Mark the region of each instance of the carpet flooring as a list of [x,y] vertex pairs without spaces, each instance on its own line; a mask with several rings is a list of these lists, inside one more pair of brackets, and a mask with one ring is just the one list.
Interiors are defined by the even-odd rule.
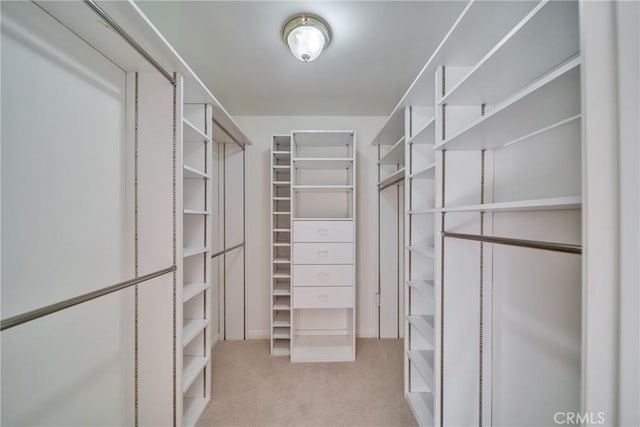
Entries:
[[274,357],[269,354],[269,342],[262,340],[218,342],[213,353],[213,390],[211,403],[207,407],[197,425],[201,427],[226,426],[234,427],[255,426],[416,426],[415,420],[403,396],[403,340],[387,339],[358,339],[356,362],[346,363],[289,363],[288,357]]

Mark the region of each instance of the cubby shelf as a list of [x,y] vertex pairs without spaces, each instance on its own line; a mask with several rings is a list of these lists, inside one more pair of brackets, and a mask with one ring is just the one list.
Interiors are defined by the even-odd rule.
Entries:
[[193,427],[203,412],[208,402],[209,398],[184,398],[183,405],[183,416],[182,425],[185,427]]
[[290,310],[291,306],[290,301],[291,300],[287,297],[276,296],[274,299],[273,308],[276,310]]
[[291,295],[291,291],[288,283],[286,284],[275,284],[273,287],[273,296],[286,296]]
[[210,176],[203,172],[197,169],[192,167],[185,164],[183,168],[184,172],[183,173],[185,179],[210,179]]
[[580,66],[581,60],[579,56],[569,60],[533,83],[454,135],[434,147],[439,150],[471,150],[494,149],[517,139],[571,118],[580,114]]
[[288,339],[286,340],[281,339],[274,342],[272,350],[272,354],[278,356],[288,356],[290,353],[290,344]]
[[353,191],[353,185],[295,185],[291,187],[295,191],[322,192],[336,192]]
[[185,283],[183,286],[183,302],[186,302],[200,294],[205,290],[209,288],[208,283]]
[[408,392],[407,395],[409,405],[417,421],[419,426],[428,426],[433,425],[433,393],[429,391],[425,392]]
[[401,137],[385,154],[380,157],[379,163],[388,165],[397,164],[404,165],[404,144],[405,138]]
[[209,211],[202,210],[188,209],[184,209],[183,212],[184,215],[208,215],[212,213]]
[[290,318],[289,313],[281,312],[280,312],[275,315],[274,314],[273,323],[273,327],[290,327]]
[[504,202],[493,203],[442,208],[441,211],[446,212],[501,212],[510,211],[514,212],[523,211],[565,210],[577,209],[581,209],[583,199],[579,196],[572,197],[562,197]]
[[430,164],[424,168],[417,171],[409,175],[410,180],[411,179],[420,179],[418,178],[427,179],[431,179],[435,178],[435,169],[436,163],[432,163]]
[[435,140],[434,125],[435,127],[435,116],[434,116],[424,124],[421,128],[417,130],[409,140],[409,144],[423,144],[425,145],[434,144]]
[[210,137],[204,133],[188,120],[183,117],[183,142],[187,143],[200,142],[211,142],[211,137]]
[[183,361],[182,389],[184,394],[193,383],[197,377],[207,364],[210,358],[203,356],[184,356]]
[[434,291],[434,281],[432,280],[417,280],[413,279],[415,280],[409,280],[405,283],[411,287],[420,291],[430,292]]
[[182,342],[184,348],[201,332],[208,326],[209,322],[207,319],[185,319],[183,327],[183,336]]
[[433,391],[434,387],[434,372],[430,362],[429,361],[429,357],[433,358],[433,350],[409,350],[408,353],[409,360],[416,366],[418,371],[422,376],[430,390]]
[[435,248],[431,247],[415,245],[410,245],[406,247],[409,251],[417,253],[431,258],[435,257]]
[[431,344],[433,349],[434,327],[434,315],[421,315],[414,314],[406,316],[410,325],[416,328],[419,333]]

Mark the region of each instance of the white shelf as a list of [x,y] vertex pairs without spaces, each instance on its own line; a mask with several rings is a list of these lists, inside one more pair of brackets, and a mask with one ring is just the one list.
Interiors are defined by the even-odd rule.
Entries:
[[279,211],[277,212],[273,212],[274,215],[290,215],[291,213],[292,212],[284,211]]
[[273,338],[276,339],[289,339],[290,337],[290,328],[288,327],[274,327],[273,332]]
[[408,215],[412,215],[433,214],[438,212],[438,209],[432,208],[430,209],[419,209],[408,211]]
[[287,186],[291,184],[291,182],[289,181],[273,181],[273,184],[276,185],[280,186],[287,185]]
[[387,164],[385,165],[397,164],[404,165],[405,159],[404,148],[404,142],[405,138],[401,137],[390,149],[390,150],[381,157],[379,161],[380,164]]
[[434,281],[432,280],[409,280],[408,282],[407,280],[407,285],[422,292],[433,292],[434,290]]
[[291,294],[290,286],[287,282],[287,284],[274,284],[273,291],[273,296],[290,296]]
[[183,248],[183,258],[187,258],[188,257],[197,255],[202,254],[208,251],[208,248],[204,247],[186,247],[188,248]]
[[183,167],[184,174],[183,172],[184,178],[185,179],[210,179],[210,176],[205,173],[185,164]]
[[342,146],[353,145],[353,132],[337,131],[292,131],[293,141],[291,142],[298,146]]
[[211,138],[205,134],[199,129],[189,121],[183,117],[183,142],[187,143],[200,142],[211,142]]
[[292,278],[290,272],[282,272],[274,271],[273,276],[273,278],[278,279]]
[[276,196],[272,198],[274,199],[272,200],[277,201],[290,201],[291,199],[291,197],[284,197]]
[[444,212],[479,212],[532,211],[559,210],[568,210],[581,209],[583,199],[579,196],[563,197],[503,202],[494,203],[440,208]]
[[273,245],[275,247],[286,247],[291,246],[291,243],[287,242],[274,242]]
[[289,169],[292,167],[289,165],[274,165],[273,168],[276,169]]
[[386,178],[385,178],[378,183],[378,187],[383,187],[390,183],[396,182],[404,179],[405,172],[405,168],[404,167],[394,172]]
[[277,296],[274,303],[273,304],[273,309],[276,310],[290,310],[291,307],[290,298]]
[[292,187],[294,191],[319,192],[346,192],[353,191],[353,185],[295,185]]
[[418,144],[425,145],[434,144],[435,140],[435,117],[432,117],[424,126],[417,130],[409,140],[409,144]]
[[183,302],[186,302],[200,294],[209,287],[207,283],[185,283],[183,286]]
[[407,249],[412,252],[418,253],[425,256],[433,258],[434,256],[435,258],[435,248],[431,247],[422,246],[416,245],[409,245],[411,246],[407,246]]
[[345,169],[349,168],[353,166],[353,158],[293,158],[292,161],[296,168],[313,169]]
[[289,340],[279,339],[278,341],[274,340],[273,345],[272,355],[277,356],[288,356],[290,353],[290,342]]
[[580,57],[575,57],[560,66],[510,98],[482,117],[436,146],[435,149],[460,150],[470,150],[495,149],[517,139],[579,115],[581,111],[580,94]]
[[182,342],[184,348],[201,332],[207,327],[209,323],[207,319],[184,319]]
[[434,315],[408,315],[407,319],[411,326],[415,327],[418,331],[431,345],[429,349],[433,350],[434,336]]
[[183,403],[183,420],[182,425],[185,427],[193,427],[203,412],[208,402],[208,398],[184,398]]
[[349,361],[354,360],[355,354],[352,337],[347,335],[299,335],[295,337],[292,348],[291,360],[298,362],[318,362]]
[[282,151],[274,151],[271,153],[275,156],[287,157],[291,155],[291,151],[284,151],[280,150]]
[[273,260],[274,265],[275,264],[290,264],[291,262],[291,260],[290,259],[282,258],[277,258]]
[[411,179],[420,179],[418,178],[427,179],[431,179],[435,178],[435,163],[433,163],[422,169],[409,175],[410,180]]
[[276,327],[290,327],[290,314],[287,312],[279,312],[275,314],[274,315],[273,322],[273,326]]
[[352,218],[345,218],[327,217],[323,218],[319,217],[313,217],[315,218],[309,217],[310,218],[302,217],[297,217],[293,219],[296,221],[351,221],[355,220]]
[[429,359],[430,355],[433,360],[433,350],[409,350],[407,353],[410,361],[411,361],[425,381],[430,391],[433,391],[434,387],[434,375],[433,368],[430,363],[428,357]]
[[291,231],[291,229],[287,228],[274,228],[273,231],[275,232],[282,233],[286,233]]
[[407,392],[407,399],[410,407],[419,426],[431,426],[435,425],[433,415],[433,394],[430,392]]
[[183,212],[184,215],[208,215],[212,213],[210,211],[200,210],[188,209],[184,209]]
[[467,75],[442,98],[441,102],[450,105],[469,105],[494,104],[501,101],[570,57],[579,52],[578,6],[576,2],[549,1],[540,3],[476,65],[470,71]]
[[184,356],[183,361],[182,388],[182,391],[184,394],[193,383],[197,377],[203,370],[209,361],[209,357],[199,356]]

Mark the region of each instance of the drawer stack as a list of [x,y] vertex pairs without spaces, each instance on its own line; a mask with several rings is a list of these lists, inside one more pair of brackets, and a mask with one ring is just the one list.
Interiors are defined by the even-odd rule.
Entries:
[[293,199],[292,238],[292,280],[291,307],[292,311],[291,362],[355,361],[355,207],[354,186],[355,170],[353,132],[344,132],[292,132],[292,195]]

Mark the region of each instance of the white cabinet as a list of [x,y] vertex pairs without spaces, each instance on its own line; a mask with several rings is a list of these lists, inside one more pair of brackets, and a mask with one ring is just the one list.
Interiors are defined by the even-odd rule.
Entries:
[[292,245],[291,249],[293,269],[292,281],[291,362],[340,361],[355,360],[355,136],[353,131],[293,131],[291,137]]

